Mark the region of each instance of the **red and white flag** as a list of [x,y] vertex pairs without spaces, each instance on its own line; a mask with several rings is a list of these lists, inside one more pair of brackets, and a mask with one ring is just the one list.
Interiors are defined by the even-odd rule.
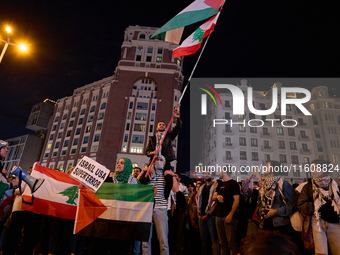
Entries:
[[75,219],[78,202],[78,188],[79,182],[69,177],[68,174],[53,170],[35,163],[31,175],[36,178],[41,178],[46,180],[43,183],[32,195],[30,190],[27,186],[23,194],[23,200],[22,209],[28,211],[51,216],[68,219]]
[[203,39],[206,37],[213,31],[217,21],[220,14],[220,10],[217,14],[204,23],[188,37],[184,40],[180,46],[173,50],[173,57],[176,58],[183,56],[187,56],[196,53],[201,46]]

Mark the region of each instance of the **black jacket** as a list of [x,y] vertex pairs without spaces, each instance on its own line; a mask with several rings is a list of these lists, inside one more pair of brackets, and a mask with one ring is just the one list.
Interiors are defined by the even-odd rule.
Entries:
[[[170,132],[168,131],[165,138],[164,139],[162,145],[161,154],[165,157],[166,161],[170,162],[174,160],[175,160],[175,155],[173,149],[172,141],[176,138],[181,128],[181,122],[180,118],[176,118],[176,124],[175,126]],[[156,135],[153,136],[149,138],[146,150],[146,155],[151,158],[150,159],[149,164],[150,164],[154,156],[154,152],[156,149]]]

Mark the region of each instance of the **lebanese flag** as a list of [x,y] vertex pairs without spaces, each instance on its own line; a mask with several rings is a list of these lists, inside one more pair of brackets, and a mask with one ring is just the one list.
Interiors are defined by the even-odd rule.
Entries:
[[219,12],[219,8],[223,5],[225,0],[196,0],[170,20],[152,35],[152,39],[158,39],[166,41],[172,43],[176,44],[180,44],[182,38],[183,32],[185,27],[195,23],[201,21],[205,20],[215,15]]
[[188,37],[184,40],[180,46],[173,50],[173,57],[175,58],[179,58],[179,57],[191,55],[197,52],[199,48],[200,48],[204,38],[206,37],[213,31],[217,21],[220,14],[220,12],[218,12],[218,13],[203,24],[195,31]]
[[154,198],[153,190],[154,186],[150,185],[133,184],[103,183],[96,193],[84,188],[80,188],[79,203],[74,230],[74,234],[91,237],[95,237],[120,240],[132,240],[148,241],[149,237],[152,219]]
[[32,196],[30,188],[26,186],[26,188],[23,194],[23,198],[22,209],[28,211],[51,216],[67,219],[75,219],[78,202],[78,188],[79,182],[69,177],[68,174],[53,170],[35,163],[31,175],[36,178],[46,179],[45,180]]

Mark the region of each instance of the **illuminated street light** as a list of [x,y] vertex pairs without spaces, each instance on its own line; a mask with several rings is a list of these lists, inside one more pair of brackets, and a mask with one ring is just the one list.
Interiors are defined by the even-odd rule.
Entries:
[[27,51],[27,46],[23,45],[24,44],[18,45],[10,42],[9,34],[12,32],[10,31],[12,31],[10,27],[6,27],[7,37],[7,41],[6,41],[2,39],[0,39],[1,41],[5,43],[5,45],[0,56],[0,64],[9,45],[11,45],[18,46],[21,51]]

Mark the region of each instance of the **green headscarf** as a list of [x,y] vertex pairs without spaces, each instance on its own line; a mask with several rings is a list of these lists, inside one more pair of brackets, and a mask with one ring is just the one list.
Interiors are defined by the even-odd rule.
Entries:
[[132,173],[132,163],[130,159],[124,157],[120,159],[124,159],[124,168],[122,172],[115,172],[114,174],[114,178],[118,180],[119,183],[128,183],[128,180],[130,176]]

